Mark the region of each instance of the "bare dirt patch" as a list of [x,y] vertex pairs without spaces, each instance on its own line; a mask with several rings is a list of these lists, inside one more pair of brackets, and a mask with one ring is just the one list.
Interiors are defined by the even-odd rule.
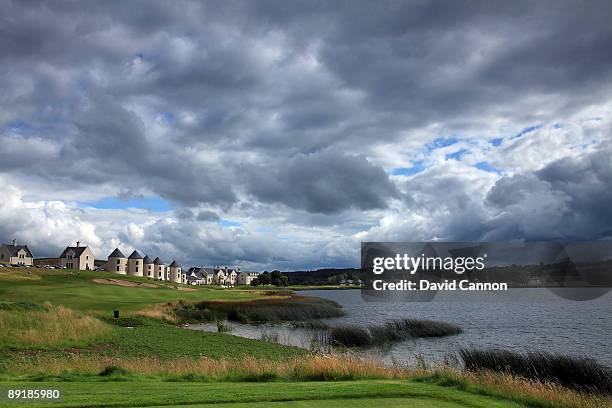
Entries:
[[127,287],[139,287],[154,288],[158,288],[158,285],[153,284],[149,283],[143,283],[123,280],[115,279],[94,279],[93,282],[101,284],[106,284],[122,286]]
[[195,291],[197,290],[193,288],[179,287],[180,288],[176,288],[180,291],[187,291],[192,292],[190,291]]

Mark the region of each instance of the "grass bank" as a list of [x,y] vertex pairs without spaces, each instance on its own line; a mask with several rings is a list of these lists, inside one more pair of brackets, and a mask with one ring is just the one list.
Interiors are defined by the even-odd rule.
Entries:
[[320,298],[293,295],[289,296],[238,302],[228,301],[220,302],[208,301],[193,303],[179,303],[174,310],[177,316],[186,321],[207,322],[221,320],[228,320],[243,323],[279,322],[284,321],[304,321],[342,316],[344,313],[340,305],[330,300]]
[[[77,383],[6,383],[6,387],[31,387],[58,388],[63,391],[63,400],[52,404],[53,407],[148,406],[157,406],[163,401],[164,406],[194,406],[223,403],[223,407],[231,407],[233,403],[243,407],[293,406],[300,407],[368,407],[373,405],[426,408],[434,407],[443,408],[452,408],[469,406],[475,408],[518,408],[520,405],[507,399],[475,394],[451,388],[416,382],[396,380],[371,380],[362,381],[314,383],[310,382],[237,383],[214,383],[184,382],[179,384],[159,381],[139,382],[137,387],[132,387],[124,382],[110,382],[93,384],[85,382]],[[27,403],[27,407],[50,407],[49,403]],[[10,406],[25,406],[12,402]]]
[[[559,408],[600,408],[610,406],[611,400],[601,395],[582,394],[554,384],[533,382],[516,377],[488,372],[468,373],[449,370],[439,370],[426,372],[397,369],[375,373],[375,377],[361,379],[356,377],[310,378],[302,376],[290,381],[294,368],[290,364],[282,367],[287,376],[236,376],[237,372],[258,370],[256,361],[247,361],[245,365],[236,360],[232,364],[222,363],[225,370],[235,372],[230,376],[214,378],[191,374],[162,376],[135,374],[122,367],[108,367],[96,375],[89,376],[64,374],[57,378],[47,375],[32,381],[25,379],[0,382],[1,388],[55,388],[63,390],[64,401],[53,406],[153,406],[162,402],[167,405],[243,402],[300,401],[314,401],[335,400],[340,407],[346,399],[370,398],[370,403],[386,406],[387,398],[401,398],[404,407],[420,406],[412,398],[427,398],[427,403],[423,407],[518,407]],[[362,365],[357,361],[346,363],[333,360],[323,364],[327,370],[342,371],[339,366],[349,370],[356,370],[352,365]],[[267,366],[269,372],[278,372],[279,368]],[[321,367],[312,367],[318,373]],[[221,370],[212,366],[210,370]]]

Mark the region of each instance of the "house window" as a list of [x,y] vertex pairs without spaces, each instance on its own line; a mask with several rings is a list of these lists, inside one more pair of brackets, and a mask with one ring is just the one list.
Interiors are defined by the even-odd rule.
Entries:
[[119,265],[120,264],[120,260],[118,258],[117,260],[117,264]]
[[86,260],[88,260],[88,256],[86,256]]
[[117,265],[116,270],[118,273],[120,271],[120,267],[121,266]]
[[135,267],[135,272],[138,272],[138,266]]

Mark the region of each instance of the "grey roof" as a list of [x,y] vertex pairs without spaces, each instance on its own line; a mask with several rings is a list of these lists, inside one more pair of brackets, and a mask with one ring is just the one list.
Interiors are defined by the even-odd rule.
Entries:
[[145,255],[145,257],[143,259],[143,264],[153,264],[153,261],[147,256],[149,255]]
[[205,275],[210,275],[214,274],[214,272],[213,268],[197,267],[193,267],[189,269],[189,272],[193,272],[194,273],[204,279]]
[[205,279],[205,277],[204,268],[203,268],[194,267],[190,268],[188,272],[185,273],[186,277],[186,279],[191,281],[194,280],[200,280]]
[[128,259],[143,259],[142,255],[136,250],[134,250],[134,252],[130,255]]
[[67,253],[69,250],[73,250],[75,252],[75,256],[78,257],[80,257],[85,249],[87,248],[86,246],[72,247],[68,246],[62,253],[60,256],[60,258],[65,258]]
[[164,265],[164,262],[158,257],[156,257],[153,263],[156,265]]
[[115,248],[115,250],[107,257],[110,258],[125,258],[124,254],[117,248]]
[[15,257],[20,250],[23,249],[26,251],[28,257],[33,257],[33,256],[29,249],[26,245],[12,245],[6,244],[6,246],[9,252],[11,257]]
[[173,267],[180,267],[180,265],[175,261],[177,260],[173,260],[173,262],[168,266]]

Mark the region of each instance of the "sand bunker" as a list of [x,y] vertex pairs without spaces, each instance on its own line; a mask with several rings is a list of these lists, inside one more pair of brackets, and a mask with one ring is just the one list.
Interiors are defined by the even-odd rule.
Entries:
[[101,284],[108,284],[129,287],[139,287],[154,288],[158,288],[159,286],[154,284],[148,283],[143,283],[123,280],[115,279],[94,279],[93,282]]

